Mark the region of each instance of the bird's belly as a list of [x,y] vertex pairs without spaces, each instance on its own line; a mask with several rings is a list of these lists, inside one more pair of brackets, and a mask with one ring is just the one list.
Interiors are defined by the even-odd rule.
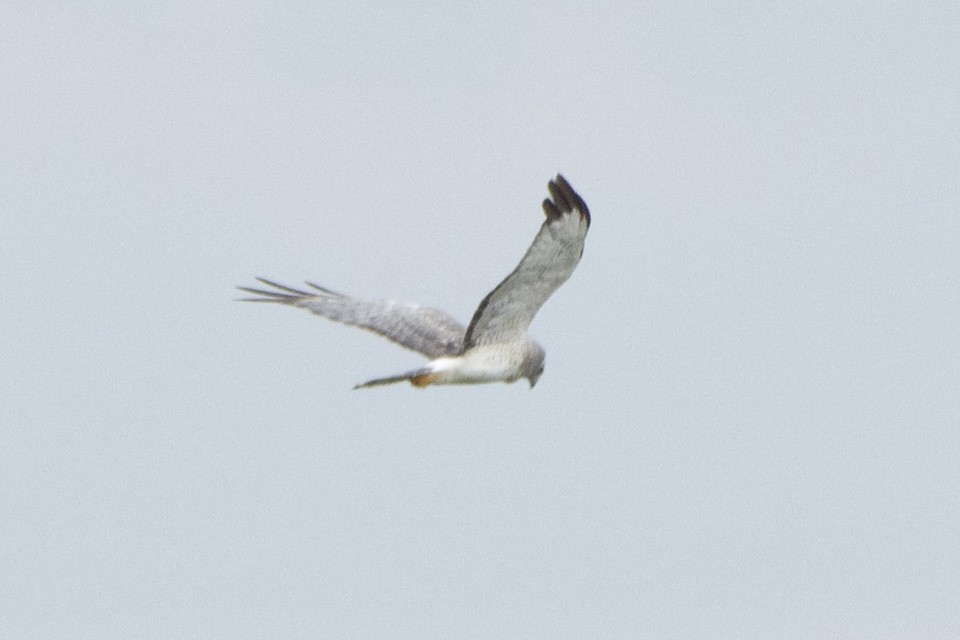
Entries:
[[462,356],[436,359],[430,366],[438,375],[432,384],[473,384],[504,381],[512,382],[518,378],[518,373],[522,356],[515,356],[501,349],[487,348],[477,348]]

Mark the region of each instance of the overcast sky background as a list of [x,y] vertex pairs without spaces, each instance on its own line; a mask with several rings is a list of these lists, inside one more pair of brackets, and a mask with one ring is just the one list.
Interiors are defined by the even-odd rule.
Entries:
[[[419,3],[7,3],[0,11],[0,556],[0,636],[14,638],[957,638],[960,626],[960,9],[954,2],[615,3],[611,4]],[[306,278],[350,294],[441,306],[466,322],[481,298],[513,268],[541,224],[546,181],[561,171],[591,206],[593,224],[579,269],[536,318],[531,331],[548,351],[540,384],[352,391],[353,383],[419,366],[421,358],[371,335],[291,309],[237,303],[235,289],[261,275],[295,286]]]

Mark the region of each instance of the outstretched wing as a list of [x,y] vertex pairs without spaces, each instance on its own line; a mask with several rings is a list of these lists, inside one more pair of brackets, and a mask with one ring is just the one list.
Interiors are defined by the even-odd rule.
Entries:
[[268,302],[284,304],[305,309],[315,314],[337,322],[369,330],[411,350],[421,353],[430,358],[456,354],[461,350],[464,333],[464,327],[448,314],[438,309],[421,307],[413,304],[390,301],[370,301],[355,299],[329,290],[312,283],[307,283],[314,291],[297,290],[262,278],[256,278],[260,282],[274,289],[270,290],[242,287],[237,288],[260,297],[243,299],[254,302]]
[[557,175],[555,180],[549,182],[548,187],[552,199],[544,199],[543,204],[546,219],[530,247],[514,271],[483,299],[476,311],[466,332],[464,350],[479,345],[511,341],[523,336],[535,315],[544,303],[570,276],[580,260],[590,222],[590,214],[584,201],[561,175]]

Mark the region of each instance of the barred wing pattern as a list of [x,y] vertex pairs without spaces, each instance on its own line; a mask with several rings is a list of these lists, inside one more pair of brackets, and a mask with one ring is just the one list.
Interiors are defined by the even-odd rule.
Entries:
[[551,196],[542,203],[546,218],[528,250],[515,269],[481,301],[467,329],[445,311],[400,302],[362,300],[343,295],[309,282],[310,290],[300,290],[261,278],[256,278],[265,288],[238,287],[253,296],[244,300],[282,304],[302,308],[327,319],[368,330],[430,358],[426,366],[400,374],[373,379],[354,388],[362,388],[408,381],[414,386],[514,382],[524,377],[533,388],[544,369],[545,350],[527,335],[527,328],[545,301],[568,279],[580,260],[590,223],[590,214],[584,201],[560,174],[547,185]]
[[480,345],[510,342],[522,338],[537,312],[549,297],[570,277],[582,255],[585,238],[590,225],[590,213],[584,201],[560,174],[548,186],[552,199],[543,200],[543,208],[547,218],[530,247],[514,271],[483,299],[475,313],[467,330],[463,345],[464,350]]
[[258,281],[273,289],[238,288],[259,297],[243,299],[247,301],[278,303],[305,309],[319,316],[348,325],[365,329],[382,336],[402,346],[432,358],[456,354],[461,352],[465,330],[459,322],[444,311],[401,302],[389,301],[370,301],[353,298],[335,292],[310,282],[305,283],[314,291],[298,290],[258,277]]

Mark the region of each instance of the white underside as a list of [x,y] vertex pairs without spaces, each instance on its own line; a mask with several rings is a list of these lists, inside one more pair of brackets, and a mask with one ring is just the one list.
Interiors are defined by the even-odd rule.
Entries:
[[522,343],[521,345],[496,345],[476,347],[461,356],[437,358],[428,364],[427,368],[438,375],[432,384],[470,384],[505,381],[514,383],[520,376],[520,368],[524,355]]

